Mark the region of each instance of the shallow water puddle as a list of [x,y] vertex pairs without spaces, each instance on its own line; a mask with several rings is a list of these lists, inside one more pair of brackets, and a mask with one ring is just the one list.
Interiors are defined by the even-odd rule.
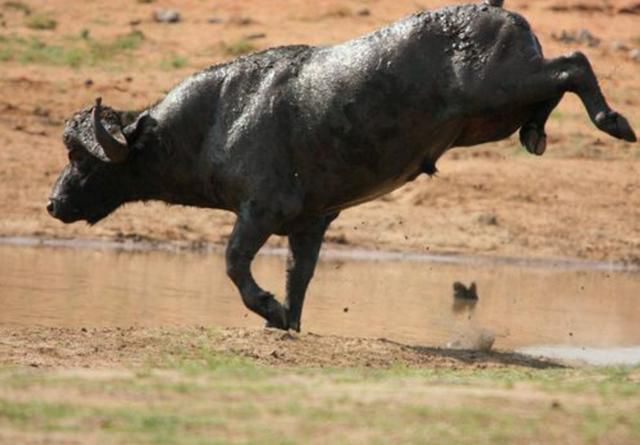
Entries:
[[[559,351],[588,351],[594,348],[627,347],[626,356],[640,360],[640,273],[600,269],[581,270],[576,265],[551,268],[509,265],[505,262],[480,263],[476,261],[457,264],[414,259],[410,261],[386,260],[346,259],[355,255],[327,255],[320,263],[308,293],[303,318],[303,329],[313,333],[386,338],[406,343],[435,346],[472,344],[477,335],[495,335],[495,348],[506,349],[531,348],[524,350],[544,356],[546,350],[532,348],[538,345],[562,346]],[[223,326],[262,326],[262,321],[248,312],[226,276],[223,257],[215,253],[201,253],[9,246],[0,246],[0,325],[25,326],[35,325],[72,327],[188,325]],[[259,284],[283,296],[285,261],[283,256],[267,255],[257,257],[253,269]],[[472,307],[454,303],[452,284],[457,281],[467,284],[476,282],[479,301]]]
[[551,359],[558,360],[571,364],[612,365],[634,365],[640,363],[640,347],[611,347],[603,348],[567,346],[535,346],[521,348],[517,351],[524,354],[536,356],[543,356]]

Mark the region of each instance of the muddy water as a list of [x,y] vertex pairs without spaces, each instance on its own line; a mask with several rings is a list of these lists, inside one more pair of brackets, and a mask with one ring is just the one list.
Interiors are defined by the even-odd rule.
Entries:
[[[463,342],[480,331],[495,334],[495,347],[509,349],[545,345],[562,345],[568,347],[640,347],[640,273],[609,270],[580,270],[578,266],[549,268],[498,264],[451,264],[426,261],[405,261],[347,260],[329,256],[320,262],[308,294],[302,329],[321,334],[379,337],[421,345],[443,345]],[[44,325],[74,327],[188,325],[241,326],[261,326],[263,322],[247,311],[225,274],[222,255],[153,251],[131,252],[106,249],[88,249],[0,246],[0,324],[12,326]],[[281,255],[259,256],[254,265],[254,272],[260,284],[282,296],[285,262]],[[453,281],[477,283],[479,302],[473,307],[455,307],[452,289]]]

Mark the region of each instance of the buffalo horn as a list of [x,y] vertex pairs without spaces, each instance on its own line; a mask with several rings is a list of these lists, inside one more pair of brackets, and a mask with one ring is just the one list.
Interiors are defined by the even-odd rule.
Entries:
[[105,155],[111,162],[123,162],[127,157],[129,153],[129,148],[126,142],[120,140],[107,131],[103,125],[100,118],[101,110],[101,98],[97,98],[92,114],[95,137],[98,143],[102,148]]

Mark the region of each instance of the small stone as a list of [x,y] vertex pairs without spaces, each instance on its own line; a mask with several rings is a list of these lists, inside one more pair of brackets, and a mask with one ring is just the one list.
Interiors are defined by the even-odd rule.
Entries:
[[282,334],[279,338],[279,340],[298,340],[298,334],[293,331],[287,331],[283,333]]
[[246,16],[234,16],[229,19],[229,23],[239,26],[247,26],[252,24],[256,22],[250,17]]
[[614,51],[627,51],[629,50],[628,46],[623,43],[619,41],[613,41],[610,46],[611,50]]
[[84,86],[88,88],[92,86],[94,83],[95,82],[91,79],[86,79],[84,82]]
[[572,43],[579,43],[588,45],[590,47],[595,47],[600,46],[601,40],[592,34],[588,29],[582,29],[576,32],[574,31],[570,31],[562,30],[561,34],[552,33],[552,38],[563,43],[571,44]]
[[583,29],[578,32],[577,38],[578,42],[582,43],[586,43],[589,47],[595,47],[599,46],[600,42],[600,39],[594,36],[590,31],[586,29]]
[[49,110],[38,105],[38,107],[37,105],[33,111],[33,114],[37,116],[47,118],[50,116],[50,112]]
[[618,14],[623,14],[640,15],[640,1],[633,1],[622,7],[618,9]]
[[482,214],[478,216],[477,221],[479,224],[491,226],[497,226],[499,225],[498,220],[496,215],[492,214]]
[[170,9],[166,9],[164,10],[158,10],[154,11],[153,17],[156,22],[165,23],[178,23],[181,19],[180,14],[178,11]]
[[571,43],[575,42],[575,36],[565,30],[562,30],[560,34],[556,34],[554,31],[552,34],[552,39],[559,41],[563,43]]
[[348,307],[344,307],[343,310],[344,313],[348,313],[349,312],[349,308]]
[[356,13],[357,16],[365,17],[371,15],[371,11],[367,8],[365,8],[358,10]]
[[134,19],[130,21],[129,20],[129,25],[132,26],[137,26],[141,24],[142,22],[142,20],[140,19]]
[[212,16],[207,19],[207,22],[211,24],[220,24],[224,22],[225,21],[221,18],[216,16]]
[[633,48],[629,53],[629,57],[634,61],[640,62],[640,48]]
[[254,40],[266,38],[266,34],[264,33],[254,33],[246,36],[244,37],[248,40]]

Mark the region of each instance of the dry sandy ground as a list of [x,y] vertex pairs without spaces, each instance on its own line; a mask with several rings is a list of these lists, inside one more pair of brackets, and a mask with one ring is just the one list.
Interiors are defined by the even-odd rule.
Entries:
[[262,330],[238,328],[230,328],[212,332],[204,328],[102,328],[98,329],[30,328],[0,328],[0,364],[50,368],[118,368],[138,367],[175,355],[185,358],[198,355],[203,344],[213,352],[243,356],[261,364],[278,367],[385,368],[396,366],[442,368],[450,370],[519,367],[543,369],[556,366],[552,362],[507,352],[486,352],[430,348],[407,345],[383,339],[350,338],[334,336],[319,336],[312,333],[297,333],[266,329]]
[[[101,95],[111,107],[130,109],[140,108],[152,102],[183,77],[207,65],[229,59],[234,51],[293,43],[328,44],[360,35],[423,7],[430,8],[449,3],[444,1],[384,0],[316,1],[291,0],[275,2],[271,0],[202,2],[198,0],[139,2],[120,0],[105,2],[28,0],[31,16],[5,3],[1,7],[0,56],[0,235],[100,238],[144,238],[181,241],[223,243],[230,232],[233,215],[218,211],[168,207],[157,203],[129,205],[92,229],[81,223],[67,226],[49,217],[43,209],[51,186],[67,159],[60,137],[64,118]],[[450,152],[439,163],[440,174],[434,178],[422,178],[386,197],[344,212],[327,235],[329,242],[378,249],[547,257],[573,257],[637,262],[640,258],[640,152],[638,146],[610,139],[592,126],[577,99],[568,96],[547,125],[551,143],[544,158],[533,158],[521,150],[515,138],[496,144]],[[611,49],[612,42],[640,48],[640,16],[617,12],[627,1],[613,1],[507,0],[506,7],[524,14],[537,32],[548,56],[579,49],[590,57],[609,101],[640,130],[640,63],[632,61],[628,51]],[[9,49],[7,40],[31,36],[58,48],[96,46],[95,42],[108,42],[137,29],[145,35],[138,47],[92,60],[77,59],[73,68],[56,61],[39,62],[37,58],[25,62],[25,47]],[[552,34],[585,28],[602,40],[598,48],[582,43],[565,44],[553,40]],[[172,25],[156,23],[150,18],[154,9],[178,6],[183,21]],[[58,22],[55,30],[34,30],[25,26],[32,16],[44,13]],[[222,23],[208,22],[214,16]]]

